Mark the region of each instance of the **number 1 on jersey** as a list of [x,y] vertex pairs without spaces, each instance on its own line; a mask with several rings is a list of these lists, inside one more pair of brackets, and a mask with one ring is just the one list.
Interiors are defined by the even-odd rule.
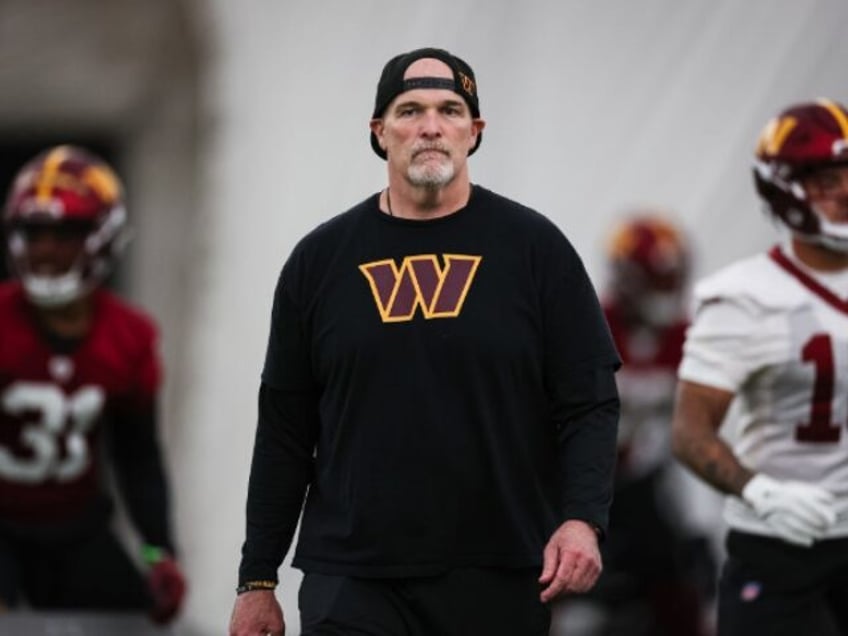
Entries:
[[832,403],[834,388],[834,362],[831,338],[828,334],[815,334],[802,349],[802,361],[814,363],[815,369],[815,375],[810,416],[810,422],[798,424],[795,433],[796,441],[817,443],[838,442],[841,436],[841,426],[832,422]]

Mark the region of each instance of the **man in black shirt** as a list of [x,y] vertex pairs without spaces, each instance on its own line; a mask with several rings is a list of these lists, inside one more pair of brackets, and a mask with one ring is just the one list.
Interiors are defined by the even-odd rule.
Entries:
[[548,634],[550,618],[547,602],[562,593],[581,593],[592,587],[602,568],[597,539],[605,532],[610,501],[619,406],[614,377],[619,362],[596,296],[577,253],[556,226],[540,214],[470,182],[466,158],[480,146],[482,129],[475,77],[468,64],[442,49],[419,49],[390,59],[380,77],[371,127],[371,146],[388,164],[388,188],[316,228],[296,246],[283,268],[275,295],[270,336],[259,395],[259,416],[247,501],[247,529],[230,632],[233,636],[284,633],[283,615],[274,595],[278,569],[302,520],[293,565],[305,571],[299,601],[303,634]]

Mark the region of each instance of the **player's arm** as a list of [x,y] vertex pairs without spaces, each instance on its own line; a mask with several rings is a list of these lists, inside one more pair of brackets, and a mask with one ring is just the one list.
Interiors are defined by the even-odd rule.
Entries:
[[[107,438],[111,444],[110,455],[122,497],[132,520],[146,544],[173,554],[174,545],[170,524],[169,488],[159,436],[159,398],[162,380],[162,369],[158,346],[158,334],[156,326],[149,318],[141,317],[126,330],[133,334],[132,344],[119,350],[134,380],[125,392],[114,396],[110,403],[110,418]],[[123,338],[116,338],[116,342],[124,342]]]
[[673,451],[675,456],[711,485],[724,492],[740,497],[784,540],[796,545],[808,547],[824,536],[827,530],[836,520],[834,496],[819,485],[781,479],[762,473],[755,473],[743,467],[717,432],[733,397],[731,392],[683,380],[679,383],[672,430]]
[[719,429],[734,396],[732,392],[702,384],[682,380],[678,383],[672,425],[672,449],[676,458],[709,484],[721,492],[739,495],[753,473],[741,465],[730,448],[719,435]]
[[158,419],[156,406],[151,400],[143,403],[128,403],[116,409],[111,436],[112,459],[119,487],[131,518],[146,543],[174,552],[174,547],[170,531],[168,487],[157,433]]
[[117,409],[113,429],[112,459],[119,486],[131,518],[143,538],[143,559],[148,568],[148,581],[153,601],[150,611],[151,618],[158,623],[168,623],[180,612],[186,591],[185,577],[176,559],[169,518],[169,492],[158,435],[157,409],[154,400],[128,400]]

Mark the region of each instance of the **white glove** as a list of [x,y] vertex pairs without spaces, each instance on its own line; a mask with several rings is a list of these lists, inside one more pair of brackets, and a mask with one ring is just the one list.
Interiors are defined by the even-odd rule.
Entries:
[[796,481],[777,481],[763,474],[756,474],[744,487],[741,494],[742,498],[752,506],[757,514],[783,539],[793,544],[809,547],[814,541],[822,538],[827,530],[836,522],[837,517],[835,496],[819,486]]

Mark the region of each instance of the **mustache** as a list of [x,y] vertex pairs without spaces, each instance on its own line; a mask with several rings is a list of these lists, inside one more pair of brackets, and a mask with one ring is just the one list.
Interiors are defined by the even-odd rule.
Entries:
[[450,157],[450,149],[439,143],[426,143],[418,145],[412,147],[412,157],[414,158],[421,153],[429,151],[438,151]]

